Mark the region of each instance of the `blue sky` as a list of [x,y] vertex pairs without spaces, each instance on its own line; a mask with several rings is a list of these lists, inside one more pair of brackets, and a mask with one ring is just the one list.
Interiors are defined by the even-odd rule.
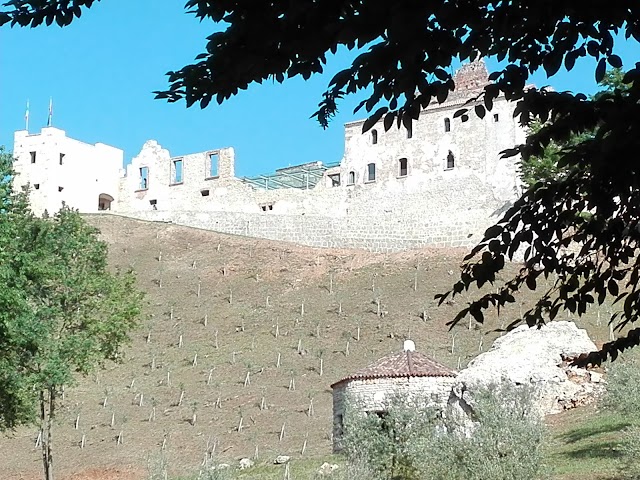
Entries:
[[[213,104],[205,110],[195,107],[186,110],[184,103],[170,104],[153,98],[152,91],[167,87],[165,72],[189,64],[197,54],[204,51],[205,37],[217,27],[211,23],[201,23],[183,10],[184,1],[154,0],[105,0],[96,4],[69,27],[62,29],[56,26],[25,29],[4,27],[0,29],[0,144],[12,149],[14,130],[23,129],[26,100],[30,100],[30,130],[33,134],[46,124],[49,98],[53,97],[54,108],[53,125],[66,130],[68,136],[90,143],[101,142],[124,149],[127,162],[138,153],[145,140],[155,139],[175,156],[215,148],[233,146],[236,150],[236,174],[240,176],[269,172],[280,167],[313,161],[333,162],[341,159],[344,146],[342,123],[363,117],[350,113],[360,99],[350,98],[343,102],[340,113],[328,130],[323,130],[311,117],[331,76],[349,63],[350,56],[347,52],[332,58],[325,74],[305,82],[301,79],[288,80],[283,84],[256,85],[220,106]],[[550,81],[541,72],[532,78],[537,86],[550,84],[557,90],[568,90],[592,93],[596,87],[593,77],[594,63],[584,60],[569,74],[559,74]],[[618,52],[629,69],[640,57],[640,48],[637,43],[620,41]],[[497,64],[488,60],[489,69]]]

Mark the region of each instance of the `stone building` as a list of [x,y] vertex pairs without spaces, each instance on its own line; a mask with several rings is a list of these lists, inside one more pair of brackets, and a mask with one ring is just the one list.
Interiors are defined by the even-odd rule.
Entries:
[[[323,247],[351,247],[386,252],[424,246],[469,246],[476,242],[487,227],[493,224],[519,194],[517,159],[501,159],[500,152],[525,141],[526,132],[513,117],[515,105],[501,97],[495,100],[493,109],[482,119],[470,114],[466,121],[454,117],[454,112],[481,92],[489,79],[482,61],[463,66],[454,77],[456,88],[444,103],[429,106],[409,130],[394,127],[385,132],[381,121],[368,132],[362,133],[362,120],[345,125],[345,152],[340,162],[329,164],[317,162],[279,169],[272,174],[240,179],[234,175],[234,152],[232,148],[221,148],[174,158],[155,141],[148,141],[126,169],[122,169],[122,151],[100,144],[93,146],[67,138],[61,130],[46,128],[38,135],[16,132],[14,154],[17,158],[18,184],[29,182],[40,187],[40,191],[33,190],[33,205],[36,212],[52,208],[63,200],[84,212],[103,210],[145,220],[164,221],[222,232]],[[57,165],[60,154],[67,160],[66,166]],[[36,151],[37,162],[33,163],[31,154]],[[72,157],[82,162],[70,164]]]
[[92,145],[67,137],[64,131],[53,127],[46,127],[38,134],[30,134],[26,131],[17,131],[14,135],[14,169],[16,173],[15,185],[19,187],[30,184],[30,201],[33,211],[40,215],[46,210],[52,214],[59,210],[63,202],[86,213],[112,209],[114,200],[118,193],[122,173],[123,151],[119,149],[100,143]]
[[414,396],[420,400],[425,400],[434,406],[447,406],[453,386],[456,381],[457,372],[416,351],[414,343],[409,340],[404,343],[403,351],[387,355],[368,366],[346,377],[331,385],[333,392],[333,450],[339,452],[347,400],[353,401],[368,414],[379,414],[385,411],[387,402],[396,395],[405,396]]

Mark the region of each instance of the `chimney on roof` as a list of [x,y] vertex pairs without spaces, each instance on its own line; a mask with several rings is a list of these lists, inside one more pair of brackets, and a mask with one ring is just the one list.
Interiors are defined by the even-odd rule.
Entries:
[[411,340],[405,340],[403,346],[403,350],[408,352],[408,351],[412,352],[415,351],[415,343]]

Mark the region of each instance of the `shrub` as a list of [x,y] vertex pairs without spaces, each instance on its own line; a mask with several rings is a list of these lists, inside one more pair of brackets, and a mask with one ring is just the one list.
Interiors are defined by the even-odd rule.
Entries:
[[509,480],[538,478],[544,474],[543,455],[544,427],[540,416],[532,401],[532,390],[504,384],[490,387],[474,395],[473,421],[450,410],[441,412],[429,407],[424,399],[395,396],[388,402],[384,414],[361,414],[358,403],[351,401],[345,413],[345,430],[343,446],[349,462],[364,461],[374,475],[366,478],[409,480],[429,478],[435,480]]

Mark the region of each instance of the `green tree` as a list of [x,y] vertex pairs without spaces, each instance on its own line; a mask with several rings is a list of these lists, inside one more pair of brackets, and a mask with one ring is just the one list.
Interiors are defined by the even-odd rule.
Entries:
[[[518,103],[516,115],[524,126],[538,121],[545,126],[528,137],[526,143],[503,152],[505,156],[520,155],[524,161],[541,154],[551,142],[564,146],[572,135],[598,131],[594,137],[562,150],[557,165],[571,172],[540,188],[529,188],[487,233],[463,266],[460,277],[451,290],[438,297],[441,301],[470,289],[494,282],[514,253],[524,247],[524,268],[486,295],[479,296],[450,321],[452,326],[469,314],[482,324],[485,310],[513,302],[520,289],[536,289],[540,275],[556,279],[553,286],[540,292],[539,301],[515,323],[540,324],[555,317],[561,309],[580,316],[595,302],[602,304],[608,297],[621,306],[612,319],[620,329],[637,321],[640,315],[640,263],[636,262],[640,245],[640,170],[634,156],[640,149],[640,67],[637,63],[624,74],[625,91],[616,88],[593,99],[583,94],[528,87],[529,75],[542,69],[550,78],[562,70],[571,71],[579,58],[592,60],[596,82],[604,80],[607,67],[622,68],[624,63],[614,50],[619,37],[635,43],[640,40],[640,3],[630,0],[616,0],[608,3],[571,0],[509,2],[490,0],[430,1],[398,0],[393,2],[340,0],[256,1],[251,2],[188,0],[185,8],[200,20],[213,22],[204,50],[192,64],[168,73],[170,87],[156,96],[206,107],[212,100],[221,103],[254,83],[300,76],[305,79],[324,70],[327,60],[340,49],[360,50],[351,65],[334,75],[313,116],[326,128],[344,96],[358,94],[366,96],[355,110],[363,109],[371,115],[362,127],[366,130],[382,119],[385,130],[395,125],[408,127],[432,101],[444,102],[455,86],[450,68],[453,62],[495,56],[502,65],[490,75],[492,83],[457,113],[463,121],[472,113],[483,118],[499,95]],[[42,23],[68,25],[94,4],[94,0],[8,0],[0,14],[0,25],[38,26]],[[596,363],[640,342],[640,328],[634,328],[582,361]]]
[[76,374],[86,375],[109,359],[114,359],[136,324],[141,311],[142,295],[136,288],[133,272],[111,273],[107,267],[107,245],[98,239],[98,231],[86,223],[76,211],[64,207],[52,218],[37,218],[28,210],[25,193],[15,194],[11,188],[11,163],[2,156],[0,176],[9,187],[2,190],[0,201],[6,206],[0,214],[0,429],[12,429],[23,424],[34,422],[40,426],[44,475],[47,480],[53,479],[53,435],[52,428],[60,398],[61,389],[74,383]]

